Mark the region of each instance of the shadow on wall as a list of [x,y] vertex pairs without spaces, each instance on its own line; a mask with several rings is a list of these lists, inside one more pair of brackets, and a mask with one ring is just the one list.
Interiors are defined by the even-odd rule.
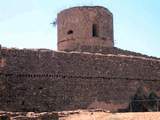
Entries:
[[142,87],[140,87],[135,94],[131,99],[131,101],[128,106],[128,108],[124,109],[120,109],[119,112],[148,112],[159,111],[160,109],[160,97],[153,91],[146,92]]

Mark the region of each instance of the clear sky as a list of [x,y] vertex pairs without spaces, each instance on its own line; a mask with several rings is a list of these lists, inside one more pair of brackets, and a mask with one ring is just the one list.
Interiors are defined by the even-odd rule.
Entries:
[[50,23],[55,19],[58,12],[66,8],[75,6],[92,5],[99,5],[107,7],[114,15],[114,32],[115,46],[124,49],[139,52],[153,56],[160,57],[160,0],[0,0],[0,44],[5,47],[28,48],[46,48],[56,50],[57,38],[57,34],[56,27],[53,27]]

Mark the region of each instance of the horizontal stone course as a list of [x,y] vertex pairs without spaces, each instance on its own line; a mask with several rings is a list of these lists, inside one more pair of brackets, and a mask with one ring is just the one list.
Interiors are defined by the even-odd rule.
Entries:
[[137,90],[141,87],[147,90],[147,94],[154,90],[158,96],[160,93],[159,85],[160,79],[160,59],[152,57],[146,57],[142,55],[112,54],[89,53],[85,52],[58,52],[49,50],[37,51],[28,50],[24,52],[25,50],[11,50],[7,50],[1,49],[1,59],[5,59],[5,65],[1,67],[0,82],[0,109],[8,111],[48,111],[71,110],[79,109],[100,108],[106,109],[112,111],[117,111],[123,109],[127,109],[133,96],[136,94]]

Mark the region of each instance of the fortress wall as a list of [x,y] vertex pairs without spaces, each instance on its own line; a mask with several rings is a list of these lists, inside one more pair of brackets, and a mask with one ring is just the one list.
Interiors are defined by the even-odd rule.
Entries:
[[[131,100],[136,93],[138,88],[140,87],[144,88],[147,93],[154,91],[159,95],[160,91],[159,85],[160,83],[159,81],[148,81],[130,80],[126,80],[116,79],[118,80],[110,79],[85,79],[79,78],[49,77],[17,77],[13,76],[9,77],[3,79],[1,85],[1,89],[0,106],[1,110],[10,111],[54,111],[82,109],[93,108],[97,108],[106,109],[110,111],[115,111],[123,109],[127,109]],[[2,88],[3,85],[3,90]]]
[[3,74],[1,74],[0,91],[0,109],[10,111],[42,111],[65,110],[89,108],[104,108],[112,111],[116,111],[119,109],[124,109],[128,107],[131,99],[136,93],[138,88],[142,87],[148,92],[155,91],[159,95],[160,91],[159,87],[160,69],[160,63],[158,59],[145,58],[141,57],[139,58],[135,58],[123,56],[106,55],[98,54],[97,55],[88,53],[82,54],[77,53],[55,52],[46,50],[36,51],[27,50],[27,51],[20,50],[6,51],[6,50],[2,52],[2,57],[6,60],[6,64],[3,68]]
[[20,74],[49,74],[69,76],[92,77],[97,77],[104,78],[102,77],[111,78],[122,78],[120,79],[127,78],[132,79],[155,80],[159,80],[160,76],[160,60],[156,59],[140,57],[127,56],[119,55],[111,55],[93,54],[87,53],[83,54],[77,53],[55,52],[51,51],[33,51],[29,50],[24,52],[23,50],[21,51],[7,52],[10,54],[3,53],[3,57],[6,61],[6,65],[4,67],[3,72],[9,74],[7,73],[13,74],[11,73]]
[[146,55],[139,53],[138,53],[131,51],[121,49],[116,47],[110,48],[99,46],[80,46],[75,49],[65,50],[69,52],[74,51],[86,52],[95,53],[109,54],[120,55],[118,54],[129,55],[130,56],[131,55],[136,56],[147,57],[148,59],[148,57],[152,58],[157,59],[156,57]]

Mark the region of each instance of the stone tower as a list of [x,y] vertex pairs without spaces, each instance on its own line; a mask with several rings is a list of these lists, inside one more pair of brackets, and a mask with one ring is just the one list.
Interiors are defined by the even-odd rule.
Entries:
[[94,47],[98,48],[97,47],[101,48],[102,47],[112,47],[114,46],[113,33],[113,16],[111,12],[107,9],[103,7],[97,6],[84,6],[82,7],[75,7],[61,11],[58,15],[58,23],[57,21],[58,29],[58,50],[63,51],[80,51],[85,47],[89,47],[89,49],[93,49]]

